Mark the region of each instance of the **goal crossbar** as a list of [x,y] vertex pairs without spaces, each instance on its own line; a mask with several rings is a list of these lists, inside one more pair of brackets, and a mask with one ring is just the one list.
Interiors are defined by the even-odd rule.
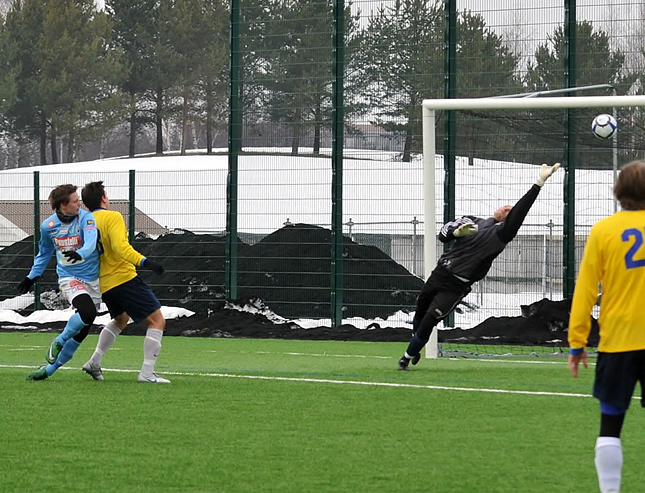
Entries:
[[538,97],[512,98],[502,97],[480,98],[440,99],[427,99],[422,102],[424,111],[429,110],[473,110],[496,109],[552,109],[610,107],[640,107],[645,106],[645,96],[568,96],[566,97]]
[[[540,97],[526,95],[528,97],[503,97],[443,99],[426,99],[422,101],[423,169],[424,191],[424,233],[426,240],[424,244],[424,270],[427,274],[433,269],[437,259],[436,248],[435,213],[435,111],[463,110],[544,109],[568,109],[609,107],[645,107],[645,96],[588,96]],[[438,345],[438,328],[434,329],[426,348],[426,357],[435,358],[439,356]]]

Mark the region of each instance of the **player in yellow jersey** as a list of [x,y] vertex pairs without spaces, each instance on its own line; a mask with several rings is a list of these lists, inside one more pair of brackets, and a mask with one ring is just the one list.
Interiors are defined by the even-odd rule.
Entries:
[[620,436],[625,416],[634,392],[636,381],[645,386],[645,321],[642,308],[645,297],[645,160],[628,163],[621,171],[614,186],[614,195],[620,203],[622,210],[596,223],[591,230],[580,267],[573,298],[569,326],[569,343],[570,347],[569,366],[573,376],[577,378],[580,361],[587,368],[586,347],[591,326],[591,311],[598,298],[600,283],[602,292],[599,318],[600,338],[593,394],[600,402],[600,432],[595,445],[595,464],[601,492],[616,492],[620,490],[623,456]]
[[134,249],[129,243],[124,218],[118,211],[109,211],[109,201],[103,183],[101,181],[88,183],[82,190],[83,203],[94,215],[99,233],[99,243],[100,263],[99,276],[102,298],[110,313],[112,319],[101,331],[95,352],[82,369],[96,380],[103,380],[101,365],[102,357],[109,349],[131,318],[136,322],[145,321],[147,329],[143,347],[144,359],[138,378],[138,382],[151,383],[169,383],[170,381],[156,374],[154,368],[160,351],[165,322],[158,299],[149,287],[138,276],[135,266],[139,266],[152,270],[158,274],[162,274],[164,270],[160,264],[145,257]]

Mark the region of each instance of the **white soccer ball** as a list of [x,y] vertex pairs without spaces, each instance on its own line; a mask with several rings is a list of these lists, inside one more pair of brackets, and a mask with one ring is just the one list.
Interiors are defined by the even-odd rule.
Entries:
[[617,130],[617,122],[613,116],[609,114],[600,114],[593,119],[591,127],[593,134],[597,137],[601,139],[609,139],[613,137]]

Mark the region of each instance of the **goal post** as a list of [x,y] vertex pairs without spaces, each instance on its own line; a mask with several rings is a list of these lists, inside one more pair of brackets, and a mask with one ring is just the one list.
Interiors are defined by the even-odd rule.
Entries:
[[[515,95],[485,98],[427,99],[422,102],[422,136],[424,195],[424,275],[427,280],[437,261],[437,250],[436,246],[437,226],[436,193],[437,178],[435,172],[437,167],[436,162],[436,112],[441,111],[461,111],[472,112],[503,111],[510,115],[519,110],[558,110],[608,108],[645,108],[645,96],[599,96],[533,97],[529,94],[522,98]],[[433,332],[430,340],[426,347],[426,357],[433,358],[440,356],[439,346],[438,327]],[[457,211],[457,216],[467,212]],[[590,126],[586,131],[591,135]],[[623,130],[619,126],[618,135]],[[616,152],[614,139],[614,154]]]

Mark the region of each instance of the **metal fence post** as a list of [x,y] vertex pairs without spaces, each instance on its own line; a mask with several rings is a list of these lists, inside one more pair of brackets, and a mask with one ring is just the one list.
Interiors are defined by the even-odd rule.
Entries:
[[135,232],[135,220],[136,222],[135,213],[135,189],[136,181],[135,170],[129,170],[129,192],[128,215],[128,234],[130,243],[134,242]]
[[[34,171],[33,176],[34,200],[34,241],[33,246],[34,258],[37,254],[39,248],[41,219],[40,218],[40,177],[38,171]],[[40,294],[41,294],[40,283],[37,282],[34,287],[34,309],[39,311],[42,307],[41,305]]]
[[343,148],[344,126],[344,40],[345,34],[344,17],[345,13],[344,0],[335,0],[334,5],[334,30],[333,34],[334,46],[333,54],[332,121],[332,186],[331,271],[330,306],[332,327],[342,326],[343,286],[343,230],[342,217],[343,183]]
[[240,102],[240,38],[241,4],[240,0],[231,0],[230,26],[231,30],[230,59],[230,83],[229,116],[228,166],[227,187],[226,239],[225,280],[225,291],[227,299],[236,299],[238,295],[238,228],[237,218],[238,196],[238,159],[241,149],[241,136],[242,128]]

